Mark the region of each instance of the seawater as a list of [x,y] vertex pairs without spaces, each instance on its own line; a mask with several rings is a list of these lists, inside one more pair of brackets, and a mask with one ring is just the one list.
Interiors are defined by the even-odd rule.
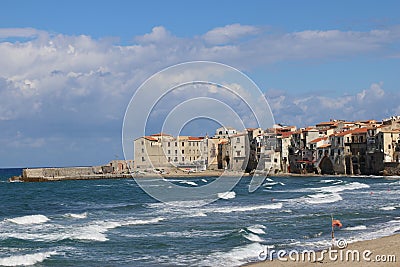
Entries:
[[[0,173],[0,266],[17,266],[26,265],[49,266],[228,266],[238,266],[258,260],[258,256],[265,246],[288,250],[295,249],[318,249],[330,246],[331,224],[331,215],[343,222],[343,228],[336,230],[335,235],[350,242],[376,238],[393,234],[400,230],[400,181],[378,177],[269,177],[259,189],[252,193],[247,192],[251,177],[244,178],[229,192],[221,192],[219,201],[197,208],[181,208],[158,202],[149,196],[131,179],[72,181],[37,183],[9,183],[6,178],[20,174],[21,169],[2,169]],[[175,184],[183,186],[201,186],[214,181],[209,176],[189,179],[172,178]]]

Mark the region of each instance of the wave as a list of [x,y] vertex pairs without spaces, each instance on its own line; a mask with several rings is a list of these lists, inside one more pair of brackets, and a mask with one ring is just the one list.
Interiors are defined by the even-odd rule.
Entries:
[[352,183],[341,185],[336,185],[324,187],[316,188],[311,189],[315,191],[316,191],[332,193],[336,193],[341,192],[347,190],[354,190],[361,189],[370,188],[370,186],[366,184],[357,182],[352,182]]
[[396,207],[392,206],[388,206],[386,207],[382,207],[378,209],[388,211],[392,210],[396,210]]
[[31,215],[19,217],[11,218],[12,219],[7,219],[7,221],[17,224],[21,225],[34,224],[39,224],[44,223],[50,220],[50,219],[43,215],[39,215]]
[[85,213],[76,214],[72,213],[68,213],[63,216],[68,217],[78,219],[82,219],[87,218],[87,212],[83,212]]
[[57,253],[56,251],[53,251],[49,252],[43,252],[31,254],[22,255],[18,256],[9,256],[11,257],[0,258],[0,265],[3,266],[27,266],[42,262],[53,255],[56,255]]
[[265,229],[267,228],[263,225],[259,224],[255,225],[253,225],[246,228],[249,231],[255,234],[265,234],[264,228]]
[[198,184],[192,181],[181,181],[178,183],[182,184],[186,184],[194,186],[198,186]]
[[347,227],[342,230],[350,231],[354,231],[365,230],[368,228],[364,225],[358,225],[360,226],[348,227]]
[[376,230],[371,229],[370,231],[364,232],[356,237],[354,237],[347,241],[354,242],[366,240],[371,240],[383,237],[392,235],[400,231],[400,220],[392,220],[378,225],[374,225],[369,228],[375,228]]
[[134,225],[154,224],[164,220],[163,216],[151,219],[143,220],[128,220],[124,221],[96,222],[92,224],[79,229],[78,233],[71,236],[72,239],[81,240],[98,241],[103,242],[109,240],[105,234],[107,231],[118,227]]
[[252,233],[246,233],[242,235],[248,240],[254,242],[262,242],[266,241],[257,235]]
[[211,212],[220,213],[221,213],[242,212],[260,210],[261,209],[281,209],[283,205],[281,204],[283,203],[273,203],[275,204],[270,204],[254,206],[236,206],[224,207],[212,209],[210,210]]
[[339,194],[335,193],[329,194],[317,193],[319,194],[310,195],[309,194],[307,198],[304,198],[307,203],[312,204],[318,204],[333,203],[342,200],[342,198]]
[[205,179],[201,179],[202,182],[206,183],[209,182]]
[[241,266],[247,263],[252,262],[259,261],[258,257],[260,253],[265,250],[265,246],[258,243],[253,243],[240,247],[236,247],[226,252],[227,251],[216,252],[212,253],[202,261],[199,265],[202,266],[217,266],[224,267]]
[[232,199],[236,197],[236,193],[233,191],[229,191],[231,192],[227,192],[219,193],[217,194],[219,198],[226,199]]

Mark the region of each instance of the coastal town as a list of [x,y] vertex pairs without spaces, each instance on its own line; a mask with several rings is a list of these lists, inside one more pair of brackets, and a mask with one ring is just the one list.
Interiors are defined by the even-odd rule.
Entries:
[[260,172],[269,175],[287,174],[370,175],[400,175],[400,116],[395,116],[381,121],[371,120],[360,121],[332,120],[303,128],[276,124],[271,129],[249,128],[242,131],[229,127],[221,127],[217,129],[214,136],[195,137],[191,136],[172,136],[166,133],[159,133],[138,138],[134,142],[134,172],[148,172],[154,170],[167,173],[174,169],[186,170],[190,172],[198,172],[210,170],[244,171],[248,173]]
[[56,168],[24,168],[21,176],[11,178],[10,181],[26,181],[30,182],[43,181],[126,178],[152,176],[160,174],[166,177],[183,176],[218,176],[224,173],[231,175],[241,174],[282,175],[368,175],[390,176],[400,175],[400,116],[394,116],[381,121],[371,120],[359,121],[333,120],[317,123],[316,125],[300,128],[278,124],[269,129],[249,128],[240,131],[231,127],[219,127],[213,136],[172,136],[166,133],[158,133],[133,139],[134,159],[124,160],[112,160],[107,164],[99,166]]

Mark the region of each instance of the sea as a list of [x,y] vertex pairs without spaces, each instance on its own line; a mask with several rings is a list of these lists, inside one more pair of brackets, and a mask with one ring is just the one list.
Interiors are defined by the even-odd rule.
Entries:
[[[250,177],[243,177],[233,189],[222,194],[218,201],[199,207],[179,207],[157,201],[145,193],[133,179],[96,180],[29,183],[9,183],[8,178],[21,173],[22,169],[0,169],[0,266],[240,266],[260,260],[260,253],[267,248],[288,250],[321,249],[329,247],[331,243],[331,216],[340,220],[343,226],[335,229],[335,237],[351,242],[374,239],[400,232],[400,177],[385,178],[381,177],[268,177],[256,191],[249,193]],[[211,183],[215,178],[207,177],[189,178],[174,178],[170,180],[181,186],[196,187]]]

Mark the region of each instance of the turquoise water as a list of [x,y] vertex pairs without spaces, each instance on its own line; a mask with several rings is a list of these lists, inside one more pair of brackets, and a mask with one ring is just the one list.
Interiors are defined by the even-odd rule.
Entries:
[[[322,248],[330,245],[330,214],[343,222],[343,228],[336,231],[336,237],[351,241],[371,239],[392,234],[400,230],[400,181],[381,178],[331,177],[271,177],[254,193],[248,193],[249,178],[243,178],[228,197],[199,208],[179,208],[158,202],[150,197],[131,179],[50,182],[46,183],[8,183],[6,178],[20,173],[20,169],[2,169],[0,175],[0,266],[36,265],[41,266],[221,266],[238,266],[258,260],[258,256],[265,246],[273,246],[277,249],[287,249]],[[200,186],[212,182],[214,178],[203,177],[187,180],[176,178],[173,182],[192,181],[187,186]]]

